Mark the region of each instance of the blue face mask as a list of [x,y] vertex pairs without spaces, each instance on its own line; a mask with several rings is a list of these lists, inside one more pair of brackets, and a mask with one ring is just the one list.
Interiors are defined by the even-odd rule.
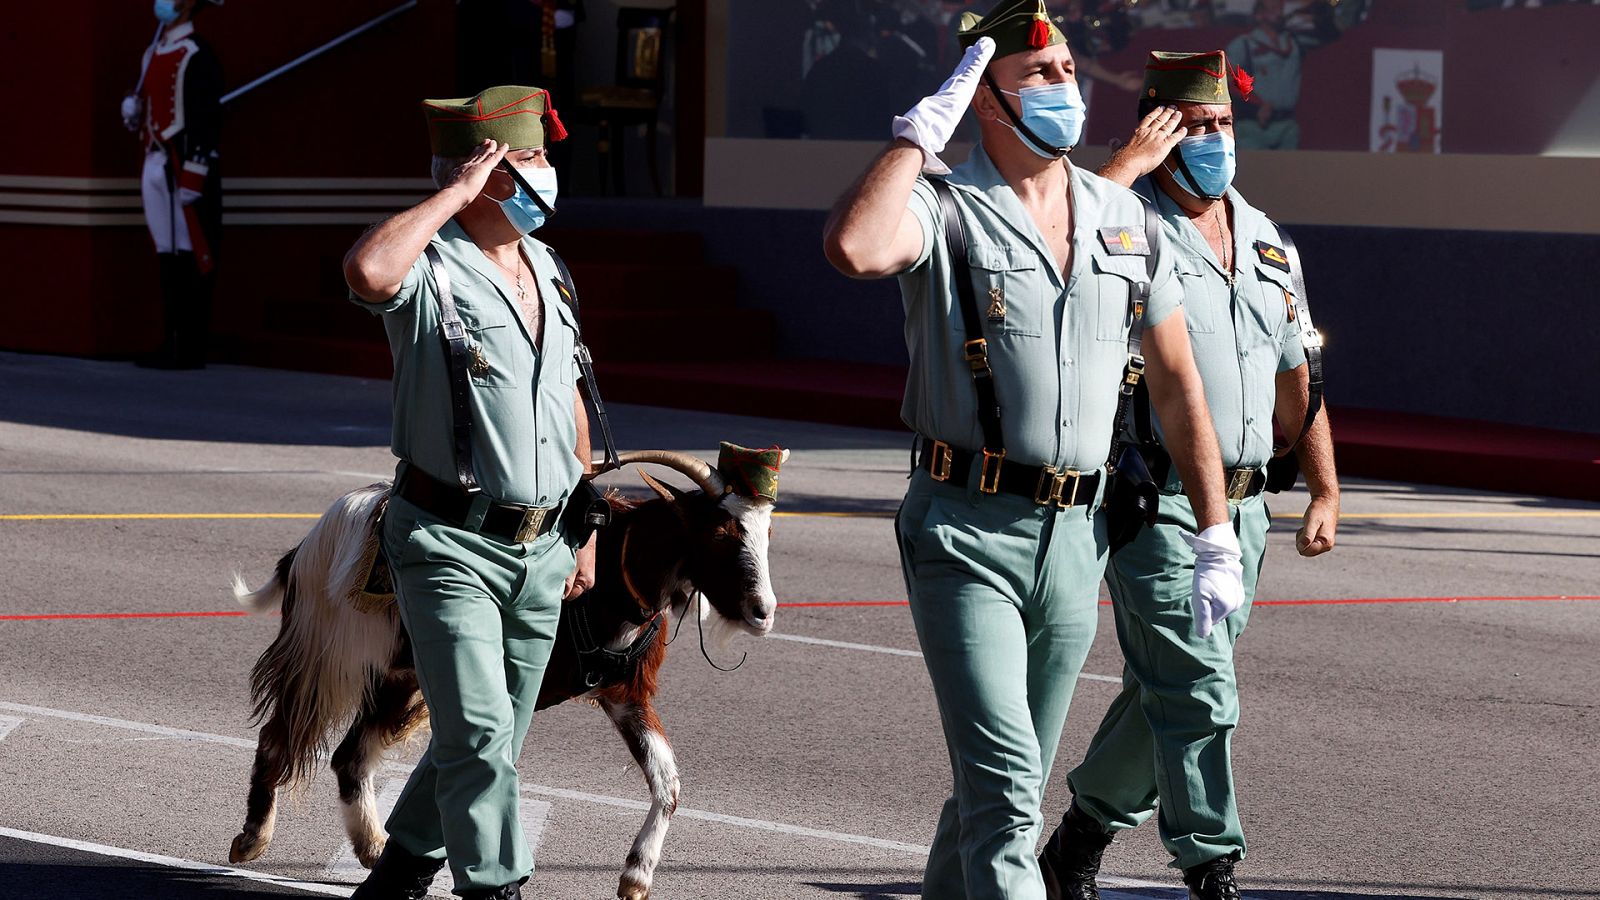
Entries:
[[155,0],[153,10],[155,18],[163,24],[170,24],[178,19],[179,13],[175,0]]
[[1178,185],[1187,192],[1199,198],[1214,200],[1219,199],[1226,193],[1236,172],[1235,146],[1233,138],[1227,134],[1221,131],[1183,138],[1178,145],[1180,164],[1170,170]]
[[1075,81],[1025,87],[1017,92],[1001,91],[1019,98],[1021,107],[1020,121],[1005,103],[1006,111],[1013,121],[1013,129],[1027,146],[1040,156],[1053,159],[1062,156],[1073,148],[1080,139],[1086,116],[1086,107]]
[[[541,227],[548,219],[547,213],[519,184],[510,198],[497,201],[510,224],[521,234],[525,235]],[[517,174],[521,176],[545,204],[553,210],[558,192],[556,169],[550,167],[518,169]]]

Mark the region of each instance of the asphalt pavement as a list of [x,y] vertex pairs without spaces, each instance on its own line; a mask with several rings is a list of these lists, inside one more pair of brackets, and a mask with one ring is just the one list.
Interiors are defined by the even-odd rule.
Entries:
[[[247,671],[277,629],[277,618],[240,616],[227,588],[233,571],[257,584],[335,496],[390,474],[387,382],[228,367],[157,373],[122,364],[0,353],[0,898],[344,897],[361,874],[346,852],[331,778],[324,774],[281,808],[276,841],[260,861],[235,868],[225,858],[240,824],[254,736],[248,720]],[[1250,899],[1361,900],[1371,897],[1600,898],[1600,715],[1600,505],[1388,483],[1347,483],[1337,550],[1317,560],[1297,558],[1291,540],[1304,495],[1280,495],[1257,607],[1238,652],[1244,718],[1233,743],[1249,855],[1238,871]],[[790,447],[770,564],[781,605],[775,635],[706,648],[723,665],[749,654],[737,672],[716,671],[702,659],[692,621],[673,644],[662,680],[661,713],[679,757],[684,789],[652,895],[661,898],[915,898],[936,811],[949,787],[948,764],[893,548],[890,519],[906,484],[907,434],[620,405],[612,409],[622,447],[687,449],[714,460],[718,440]],[[610,898],[647,798],[642,779],[602,714],[571,703],[538,714],[521,761],[525,820],[539,863],[528,897]],[[1058,757],[1058,774],[1079,759],[1122,670],[1108,608],[1104,609]],[[1119,839],[1106,854],[1107,900],[1183,896],[1150,824]],[[391,795],[421,746],[398,749],[378,780]],[[1048,786],[1047,817],[1059,816],[1068,795],[1060,776]],[[635,475],[607,476],[635,488]]]

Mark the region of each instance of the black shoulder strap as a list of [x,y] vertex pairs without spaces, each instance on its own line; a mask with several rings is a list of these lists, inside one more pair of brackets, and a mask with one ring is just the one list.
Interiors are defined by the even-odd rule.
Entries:
[[[984,439],[984,456],[1003,458],[1005,453],[1001,420],[1001,410],[987,353],[987,343],[983,335],[980,315],[976,303],[968,259],[967,242],[953,190],[944,179],[929,177],[928,181],[938,196],[943,217],[946,242],[963,321],[966,338],[963,348],[963,357],[970,367],[977,395],[977,412]],[[991,472],[986,462],[984,472]]]
[[1290,321],[1296,326],[1306,359],[1308,376],[1308,402],[1304,419],[1299,432],[1286,445],[1274,448],[1275,455],[1280,455],[1295,447],[1310,429],[1323,403],[1323,373],[1322,338],[1313,324],[1307,301],[1304,275],[1298,251],[1289,233],[1277,223],[1273,223],[1283,247],[1288,264],[1293,294],[1286,299]]
[[465,329],[455,304],[450,280],[440,255],[431,242],[424,249],[437,288],[440,311],[440,333],[449,367],[454,453],[458,483],[467,493],[474,494],[480,490],[475,477],[471,436],[472,421],[469,367],[472,360],[472,349],[469,345]]
[[572,310],[577,328],[577,339],[575,357],[580,368],[584,392],[593,406],[600,430],[604,447],[604,471],[609,471],[620,467],[620,461],[609,423],[608,415],[600,395],[592,363],[592,357],[583,339],[580,308],[573,279],[567,266],[554,249],[546,247],[559,273],[559,278],[553,280],[555,288]]
[[1148,442],[1147,434],[1151,432],[1147,391],[1142,382],[1145,364],[1142,348],[1143,319],[1156,275],[1157,254],[1160,238],[1160,220],[1154,206],[1141,198],[1145,221],[1144,225],[1147,251],[1146,260],[1147,281],[1130,286],[1129,307],[1129,329],[1127,345],[1127,358],[1121,383],[1108,464],[1114,467],[1120,456],[1130,404],[1138,394],[1140,402],[1133,402],[1136,434],[1141,443]]

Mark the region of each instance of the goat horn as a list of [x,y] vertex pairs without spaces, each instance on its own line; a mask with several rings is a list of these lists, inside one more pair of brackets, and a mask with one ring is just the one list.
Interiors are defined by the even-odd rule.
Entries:
[[[663,450],[638,450],[619,454],[617,469],[630,464],[645,463],[661,465],[679,472],[689,478],[709,496],[719,497],[726,492],[725,483],[715,469],[701,459],[690,454]],[[603,459],[598,459],[592,464],[597,475],[606,471]]]

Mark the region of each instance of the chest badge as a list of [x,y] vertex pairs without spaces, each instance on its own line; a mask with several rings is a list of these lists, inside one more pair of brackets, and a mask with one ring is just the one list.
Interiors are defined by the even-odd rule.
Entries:
[[1107,253],[1113,256],[1125,255],[1138,256],[1148,256],[1151,252],[1143,228],[1135,229],[1124,226],[1107,226],[1099,229],[1098,234]]
[[474,344],[471,350],[471,359],[468,367],[471,375],[478,378],[484,378],[489,374],[491,367],[485,355],[481,344]]
[[1003,321],[1006,315],[1006,308],[1003,288],[997,286],[989,289],[988,294],[990,301],[987,310],[987,317],[993,321]]
[[1258,254],[1259,259],[1264,263],[1286,272],[1290,272],[1290,265],[1282,249],[1263,241],[1255,241],[1254,247]]

